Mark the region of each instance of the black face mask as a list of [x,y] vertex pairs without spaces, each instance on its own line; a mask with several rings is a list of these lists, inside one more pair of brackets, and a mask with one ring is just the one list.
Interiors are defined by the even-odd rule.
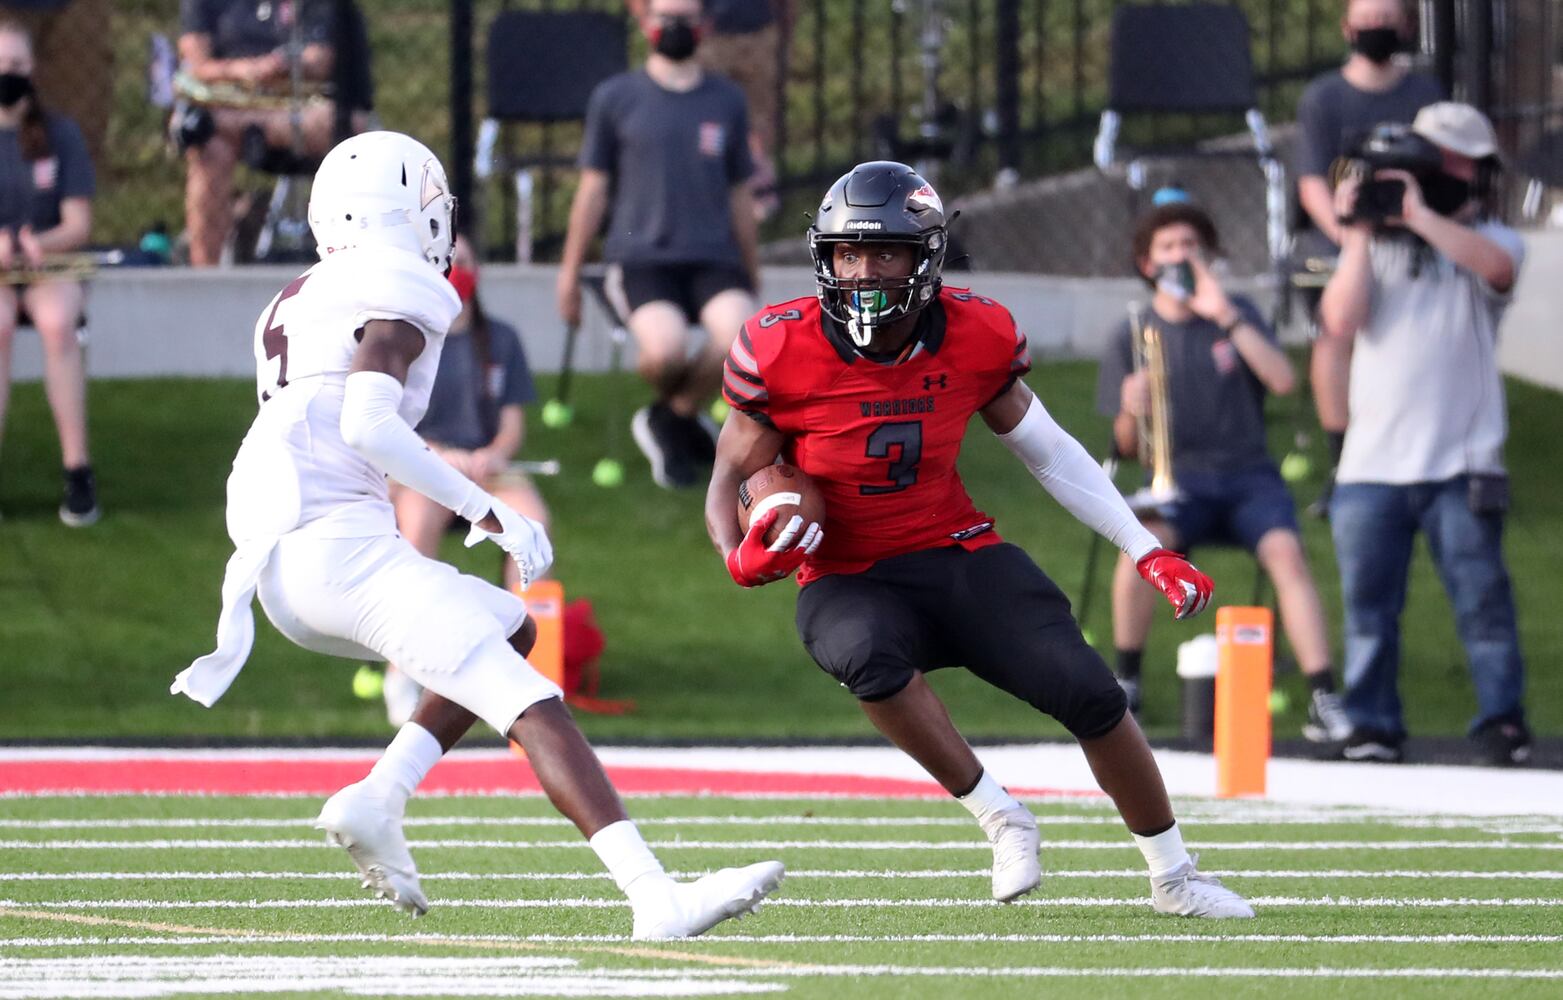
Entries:
[[1437,173],[1425,179],[1421,183],[1424,201],[1430,209],[1442,216],[1451,216],[1460,210],[1470,199],[1473,193],[1471,183],[1443,173]]
[[32,93],[32,82],[31,77],[25,74],[13,73],[2,73],[0,77],[0,106],[10,108]]
[[675,61],[682,61],[692,57],[699,43],[699,31],[691,21],[685,18],[673,18],[666,21],[654,32],[653,47],[657,53]]
[[1357,30],[1352,42],[1352,49],[1374,63],[1380,65],[1388,62],[1401,46],[1401,38],[1398,30],[1392,27],[1378,27]]

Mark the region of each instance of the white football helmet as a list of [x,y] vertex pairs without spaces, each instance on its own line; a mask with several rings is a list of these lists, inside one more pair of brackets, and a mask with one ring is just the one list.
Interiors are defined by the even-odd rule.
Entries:
[[444,169],[432,151],[408,135],[391,131],[374,131],[353,136],[336,145],[324,158],[315,176],[308,209],[308,220],[322,258],[336,251],[363,245],[393,247],[415,253],[443,274],[449,269],[454,238],[455,202]]

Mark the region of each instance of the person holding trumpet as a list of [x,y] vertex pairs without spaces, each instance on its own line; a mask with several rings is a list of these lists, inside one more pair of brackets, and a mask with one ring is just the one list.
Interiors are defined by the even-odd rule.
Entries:
[[31,37],[16,23],[0,22],[0,436],[9,399],[12,349],[17,325],[30,323],[39,333],[43,349],[45,389],[60,441],[65,490],[59,516],[68,526],[88,526],[100,517],[88,449],[84,357],[77,334],[85,298],[79,270],[64,255],[83,247],[90,235],[94,173],[82,134],[71,120],[44,110],[32,85],[34,61]]
[[[1148,309],[1137,310],[1114,332],[1098,374],[1098,410],[1113,418],[1114,447],[1118,454],[1134,455],[1149,443],[1151,489],[1142,493],[1141,520],[1166,548],[1186,553],[1201,544],[1239,544],[1254,554],[1276,588],[1282,624],[1311,690],[1306,737],[1319,743],[1346,740],[1351,730],[1336,692],[1322,606],[1300,540],[1293,501],[1266,446],[1263,406],[1265,393],[1288,394],[1296,388],[1292,365],[1252,301],[1227,293],[1209,262],[1219,251],[1218,235],[1210,216],[1180,193],[1164,192],[1133,234],[1133,266],[1154,293]],[[1115,571],[1112,594],[1116,672],[1136,710],[1140,701],[1140,661],[1153,616],[1155,592],[1142,584],[1132,564],[1121,560]]]

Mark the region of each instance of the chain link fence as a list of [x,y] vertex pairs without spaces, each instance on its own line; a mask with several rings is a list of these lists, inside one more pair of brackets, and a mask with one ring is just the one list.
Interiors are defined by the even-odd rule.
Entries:
[[[765,226],[768,260],[801,261],[805,217],[833,177],[857,160],[883,155],[915,162],[936,176],[946,199],[964,211],[957,233],[978,269],[1124,275],[1128,223],[1157,184],[1175,180],[1214,208],[1237,271],[1260,271],[1266,259],[1264,177],[1255,159],[1233,156],[1150,160],[1140,189],[1092,167],[1092,139],[1108,95],[1114,3],[1107,0],[773,0],[778,17],[766,36],[739,52],[739,64],[775,59],[774,70],[748,82],[752,94],[773,156],[778,209]],[[578,122],[512,123],[486,132],[485,60],[491,27],[506,10],[588,11],[628,18],[622,0],[124,0],[68,0],[50,6],[0,7],[0,14],[35,35],[37,89],[46,105],[81,124],[98,171],[93,242],[105,246],[157,248],[159,230],[175,238],[186,229],[186,160],[170,137],[169,121],[190,89],[175,84],[182,42],[199,11],[233,10],[308,48],[291,24],[321,25],[325,43],[367,77],[366,114],[332,116],[330,133],[372,124],[417,135],[447,161],[471,225],[491,257],[515,257],[518,225],[529,231],[520,252],[543,261],[557,256],[575,178],[568,164],[581,141]],[[1453,85],[1457,95],[1491,108],[1518,166],[1542,185],[1516,185],[1514,208],[1545,214],[1557,186],[1563,53],[1556,0],[1425,0],[1419,5],[1423,64]],[[1233,5],[1248,19],[1257,108],[1271,121],[1282,163],[1288,158],[1287,123],[1306,79],[1341,60],[1340,5],[1309,0],[1244,0]],[[310,256],[301,211],[308,185],[294,180],[279,197],[278,179],[308,173],[309,156],[267,158],[241,142],[235,172],[235,260],[252,259],[268,221],[271,257]],[[1241,114],[1126,116],[1119,142],[1129,147],[1224,148],[1246,144]],[[305,107],[344,86],[349,72],[338,66],[307,79],[288,73],[264,89],[276,120],[263,131],[287,152],[311,152],[286,138]],[[515,175],[473,166],[479,152],[532,164],[519,195]],[[638,29],[625,23],[626,60],[636,66],[646,51]]]

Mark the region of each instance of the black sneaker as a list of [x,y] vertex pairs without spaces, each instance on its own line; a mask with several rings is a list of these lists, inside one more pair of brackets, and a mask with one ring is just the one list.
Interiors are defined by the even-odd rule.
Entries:
[[632,418],[632,432],[635,442],[650,463],[654,481],[666,489],[677,489],[695,486],[698,480],[691,457],[687,431],[682,425],[683,421],[669,409],[665,403],[659,402],[640,408]]
[[102,515],[97,503],[95,478],[90,465],[64,471],[64,499],[59,509],[59,517],[64,524],[74,527],[84,527],[94,524]]
[[1479,761],[1490,766],[1517,766],[1527,764],[1531,757],[1531,736],[1524,724],[1508,721],[1488,723],[1474,734],[1473,739],[1479,748]]
[[1403,761],[1402,739],[1372,729],[1358,729],[1353,732],[1341,750],[1341,756],[1344,760],[1362,762],[1397,763]]

